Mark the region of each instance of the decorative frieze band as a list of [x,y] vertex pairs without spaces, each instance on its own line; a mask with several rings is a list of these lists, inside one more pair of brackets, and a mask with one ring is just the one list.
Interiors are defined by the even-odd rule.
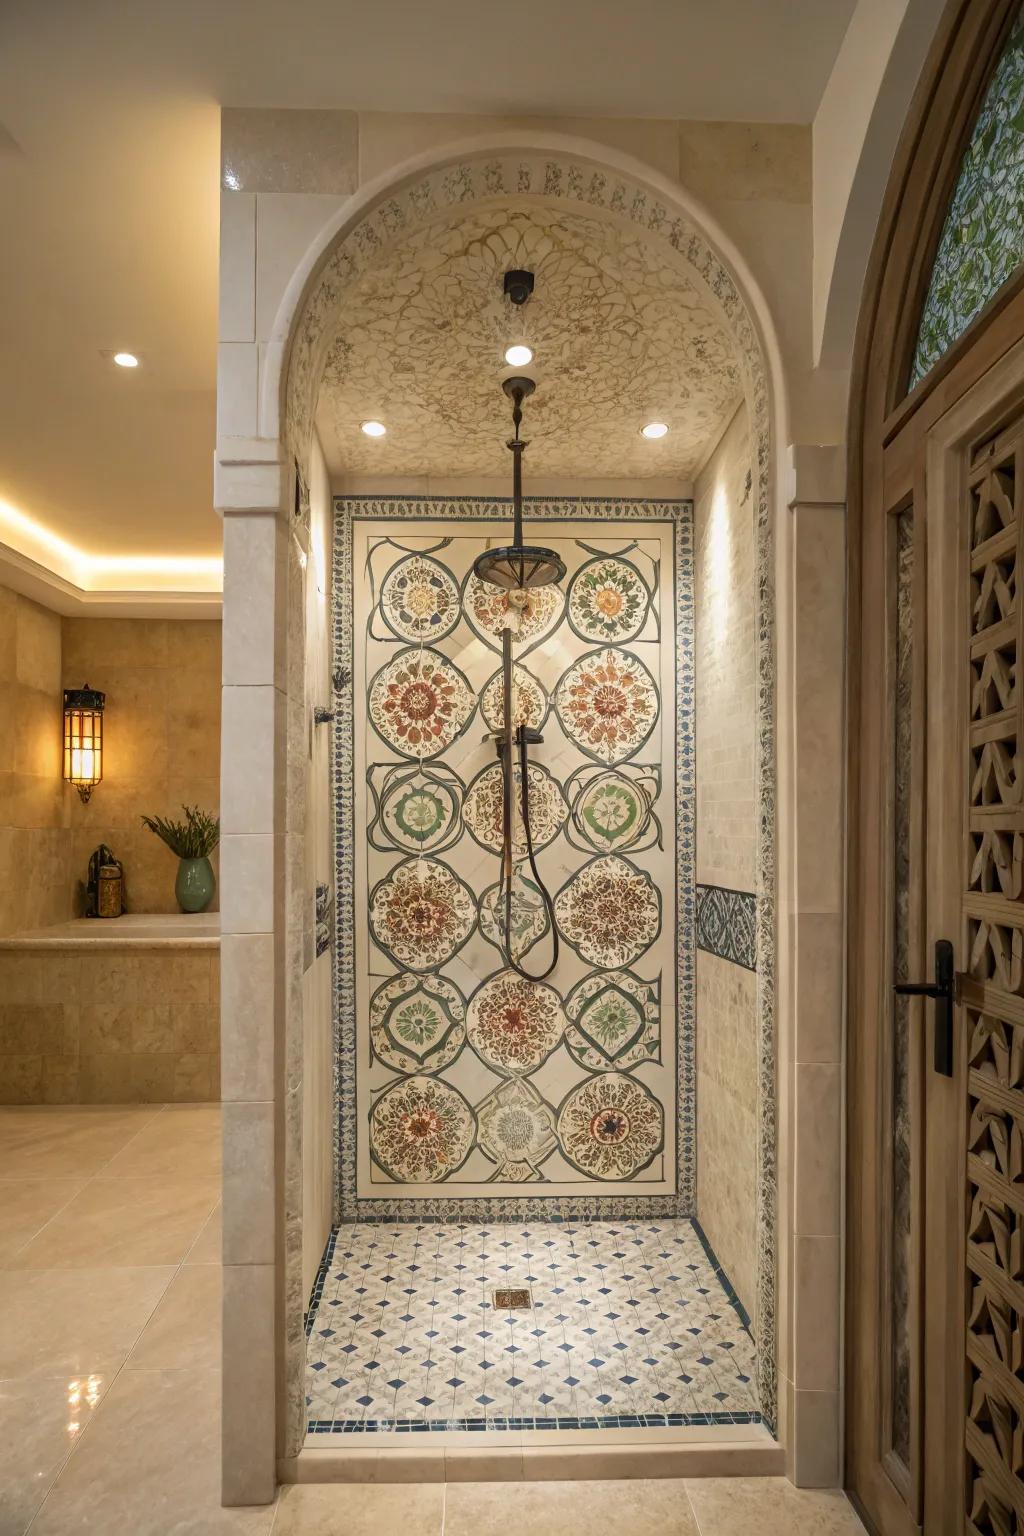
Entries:
[[740,965],[752,971],[757,971],[756,934],[757,901],[755,894],[711,885],[697,884],[696,889],[696,935],[698,948]]

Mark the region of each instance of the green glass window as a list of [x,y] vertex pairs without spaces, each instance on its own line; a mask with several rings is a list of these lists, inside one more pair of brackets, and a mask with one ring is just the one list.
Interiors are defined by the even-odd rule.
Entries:
[[908,385],[912,389],[963,333],[985,305],[1024,262],[1024,10],[1017,19],[986,92],[960,171],[939,243],[921,319]]

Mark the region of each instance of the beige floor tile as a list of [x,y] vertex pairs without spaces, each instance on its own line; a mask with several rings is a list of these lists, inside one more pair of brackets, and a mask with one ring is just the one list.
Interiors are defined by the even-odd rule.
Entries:
[[114,1372],[102,1369],[75,1376],[0,1381],[0,1532],[5,1536],[22,1536],[50,1485],[93,1417],[104,1392],[108,1389]]
[[446,1492],[442,1483],[397,1485],[293,1485],[281,1489],[274,1536],[336,1536],[344,1530],[345,1536],[384,1536],[400,1532],[402,1536],[440,1536],[443,1527]]
[[446,1491],[444,1536],[500,1536],[512,1528],[520,1536],[591,1536],[595,1530],[626,1529],[638,1536],[697,1536],[697,1529],[683,1483],[669,1479],[657,1480],[449,1484]]
[[695,1513],[700,1536],[765,1536],[864,1536],[863,1527],[845,1495],[838,1491],[796,1489],[786,1478],[715,1478],[687,1480],[685,1486]]
[[102,1364],[116,1370],[134,1345],[175,1273],[173,1266],[103,1270],[0,1270],[0,1379],[32,1375],[74,1376]]
[[222,1264],[222,1207],[219,1203],[206,1222],[186,1256],[185,1263],[189,1265],[196,1264]]
[[221,1111],[219,1105],[183,1105],[167,1107],[118,1153],[103,1170],[104,1176],[219,1177],[221,1169]]
[[85,1179],[41,1179],[37,1178],[15,1179],[0,1177],[0,1265],[28,1242],[83,1186]]
[[104,1177],[90,1181],[47,1226],[9,1261],[10,1267],[39,1269],[115,1267],[178,1264],[183,1258],[220,1197],[220,1180],[192,1178],[184,1179],[120,1177]]
[[203,1370],[125,1370],[119,1375],[89,1430],[45,1500],[33,1526],[33,1536],[65,1536],[74,1530],[130,1534],[134,1536],[210,1536],[231,1532],[269,1536],[274,1514],[273,1506],[226,1510],[220,1506],[220,1372]]
[[179,1269],[156,1309],[129,1358],[128,1368],[219,1368],[221,1361],[221,1329],[222,1271],[220,1265],[191,1265]]
[[113,1108],[91,1106],[0,1108],[0,1167],[5,1177],[68,1177],[89,1176],[99,1170],[153,1119],[161,1113],[160,1106],[125,1106]]

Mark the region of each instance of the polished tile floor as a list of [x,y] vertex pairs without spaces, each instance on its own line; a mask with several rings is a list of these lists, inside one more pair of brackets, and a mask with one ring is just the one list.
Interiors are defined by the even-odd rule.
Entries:
[[[469,1225],[346,1225],[332,1233],[308,1318],[307,1397],[311,1434],[380,1429],[541,1429],[757,1422],[753,1343],[732,1290],[694,1221],[642,1221]],[[513,1307],[501,1291],[520,1290]]]
[[841,1493],[796,1491],[782,1479],[292,1486],[281,1490],[275,1506],[225,1511],[219,1504],[220,1301],[219,1110],[214,1106],[0,1109],[0,1536],[67,1536],[84,1530],[140,1536],[212,1536],[235,1532],[273,1536],[385,1536],[401,1527],[404,1536],[485,1536],[509,1530],[513,1510],[516,1536],[586,1536],[611,1524],[641,1536],[851,1536],[863,1529]]

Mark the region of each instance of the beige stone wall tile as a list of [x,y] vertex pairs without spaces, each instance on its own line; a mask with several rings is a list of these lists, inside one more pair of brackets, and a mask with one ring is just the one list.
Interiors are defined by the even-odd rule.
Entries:
[[151,1055],[133,1055],[129,1057],[129,1078],[132,1102],[166,1103],[174,1100],[174,1084],[178,1058],[173,1054],[155,1054]]
[[741,406],[695,486],[695,579],[697,851],[696,880],[748,892],[754,890],[757,828],[755,769],[756,711],[756,597],[754,579],[754,498],[748,479],[751,469],[751,449],[746,408]]
[[[173,1003],[168,1002],[145,1007],[140,1005],[133,1011],[131,1027],[131,1052],[138,1055],[173,1054],[176,1050],[176,1009]],[[154,996],[159,995],[154,988]]]
[[61,688],[61,621],[59,616],[27,598],[19,598],[17,606],[15,677],[19,684],[52,696]]
[[38,1054],[0,1056],[0,1104],[40,1103],[42,1094],[42,1058]]
[[10,951],[0,952],[0,998],[8,1005],[32,1004],[42,1001],[42,981],[41,968],[38,956]]
[[136,1058],[127,1053],[106,1055],[82,1055],[79,1059],[79,1082],[81,1097],[80,1102],[87,1104],[122,1103],[138,1102],[132,1078],[132,1063]]
[[0,1009],[0,1053],[13,1055],[38,1052],[45,1054],[61,1054],[64,1046],[64,1022],[62,1005],[19,1004],[1,1004]]
[[42,1086],[42,1102],[46,1104],[75,1104],[80,1102],[79,1063],[77,1052],[73,1056],[47,1057],[43,1059]]
[[213,1057],[208,1054],[179,1054],[175,1061],[172,1101],[177,1103],[208,1102],[213,1098]]

